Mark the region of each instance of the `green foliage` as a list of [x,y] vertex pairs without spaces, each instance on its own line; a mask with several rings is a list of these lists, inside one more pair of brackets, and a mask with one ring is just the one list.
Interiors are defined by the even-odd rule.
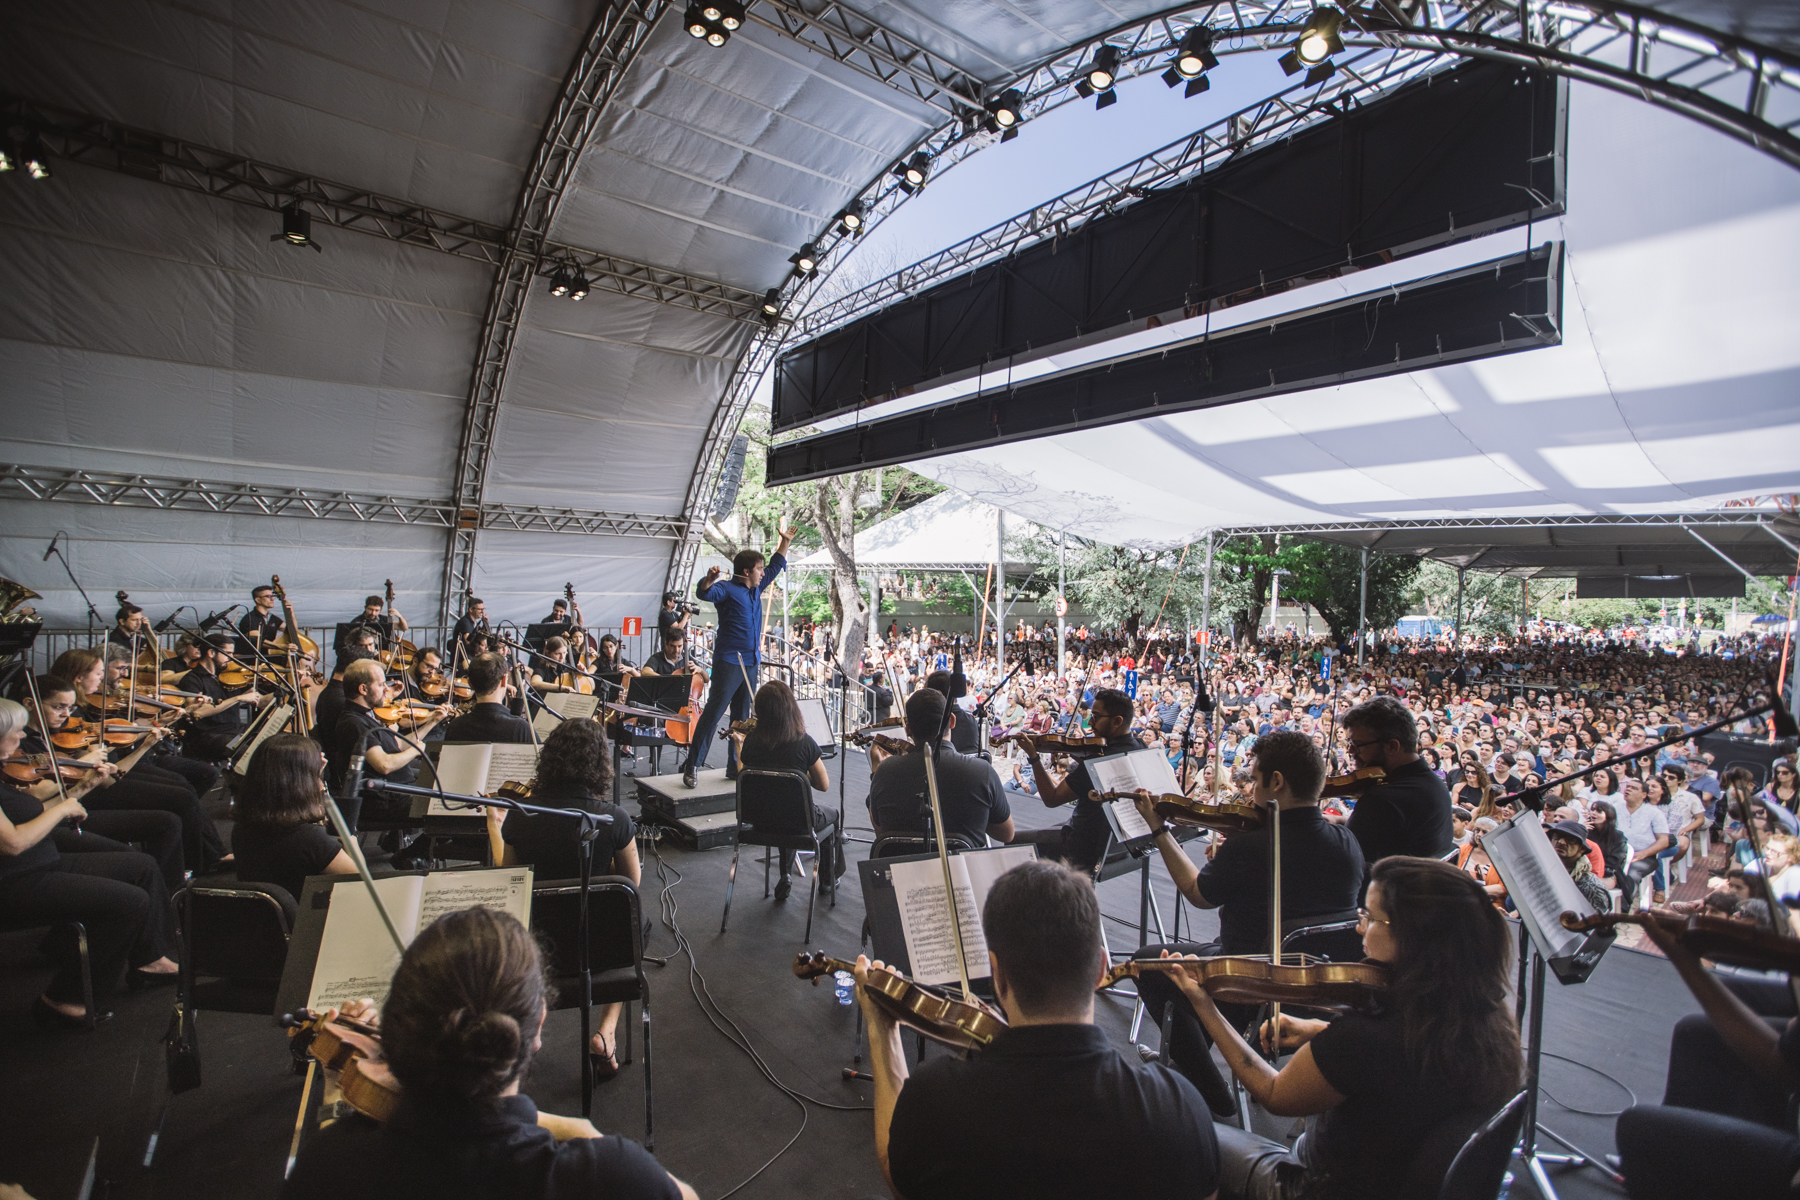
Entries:
[[[1204,550],[1199,544],[1183,550],[1155,551],[1118,547],[1071,537],[1067,545],[1065,570],[1069,599],[1086,607],[1092,622],[1102,628],[1122,627],[1131,632],[1156,620],[1159,611],[1166,622],[1199,617],[1204,576]],[[1037,567],[1037,576],[1050,582],[1039,594],[1052,593],[1059,553],[1054,535],[1041,532],[1008,538],[1008,560],[1033,562]]]
[[[1317,609],[1339,642],[1354,640],[1362,613],[1362,552],[1336,543],[1297,543],[1290,558],[1289,576],[1284,580],[1283,595]],[[1421,560],[1414,557],[1371,555],[1368,566],[1366,612],[1368,629],[1379,630],[1393,626],[1407,612],[1413,581],[1419,573]]]

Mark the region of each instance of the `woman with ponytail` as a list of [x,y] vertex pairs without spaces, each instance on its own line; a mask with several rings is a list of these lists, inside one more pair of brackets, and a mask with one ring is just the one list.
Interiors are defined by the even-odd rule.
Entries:
[[420,933],[405,953],[378,1014],[372,1001],[351,1002],[342,1014],[378,1027],[389,1068],[401,1087],[400,1108],[385,1126],[358,1115],[338,1121],[307,1145],[284,1189],[284,1200],[388,1200],[405,1195],[431,1196],[434,1200],[555,1200],[604,1196],[618,1200],[697,1200],[695,1191],[669,1174],[637,1143],[602,1134],[587,1120],[541,1113],[519,1088],[542,1039],[549,989],[538,947],[529,932],[509,915],[481,908],[446,914]]
[[[1377,1012],[1346,1014],[1330,1022],[1281,1016],[1280,1049],[1294,1055],[1278,1072],[1252,1049],[1185,973],[1171,973],[1251,1097],[1274,1116],[1312,1116],[1308,1131],[1293,1148],[1223,1125],[1216,1127],[1223,1165],[1219,1200],[1371,1200],[1405,1195],[1414,1158],[1427,1135],[1446,1117],[1465,1114],[1489,1117],[1520,1088],[1522,1060],[1516,1023],[1507,999],[1510,938],[1506,921],[1476,880],[1446,862],[1394,855],[1375,863],[1360,920],[1365,955],[1389,967],[1389,983]],[[1261,1038],[1267,1046],[1275,1031],[1265,1022]]]

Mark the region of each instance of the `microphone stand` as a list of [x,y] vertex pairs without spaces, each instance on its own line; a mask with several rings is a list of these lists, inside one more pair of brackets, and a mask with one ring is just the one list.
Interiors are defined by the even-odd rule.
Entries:
[[105,623],[101,619],[92,601],[75,575],[68,561],[54,539],[48,552],[56,556],[63,567],[70,580],[86,604],[90,647],[96,639],[95,628]]
[[939,727],[929,745],[921,747],[926,780],[931,823],[943,876],[950,924],[953,937],[963,999],[968,1000],[974,997],[968,974],[966,953],[943,825],[941,802],[936,771],[936,759],[952,721],[954,700],[967,691],[967,681],[963,668],[959,638],[954,645],[955,663],[953,678]]

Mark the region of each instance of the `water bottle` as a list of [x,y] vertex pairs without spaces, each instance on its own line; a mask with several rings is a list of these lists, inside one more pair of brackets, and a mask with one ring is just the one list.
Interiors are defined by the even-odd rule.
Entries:
[[854,978],[850,972],[841,970],[834,973],[835,992],[837,1003],[841,1005],[848,1005],[853,1004]]

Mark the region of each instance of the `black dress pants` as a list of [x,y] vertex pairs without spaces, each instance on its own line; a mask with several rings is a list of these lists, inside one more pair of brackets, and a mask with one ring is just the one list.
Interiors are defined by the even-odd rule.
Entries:
[[[1145,971],[1136,979],[1137,990],[1145,1005],[1148,1019],[1160,1027],[1166,1006],[1172,1006],[1171,1034],[1167,1054],[1171,1065],[1191,1081],[1216,1115],[1229,1116],[1237,1110],[1231,1090],[1212,1059],[1212,1041],[1190,1003],[1164,971]],[[1140,959],[1156,959],[1164,949],[1175,955],[1215,956],[1223,952],[1217,942],[1205,944],[1179,943],[1147,945],[1133,957]],[[1258,1012],[1255,1005],[1219,1004],[1220,1012],[1234,1027],[1241,1028]]]
[[115,810],[89,813],[79,832],[67,824],[58,827],[53,836],[59,850],[65,854],[100,852],[127,852],[139,848],[157,862],[166,891],[172,893],[182,886],[185,876],[181,822],[174,814],[155,810]]
[[[819,835],[820,847],[815,860],[815,868],[827,884],[844,874],[844,866],[839,851],[841,839],[840,816],[836,809],[821,805],[814,808],[814,833]],[[780,861],[780,874],[784,879],[792,873],[796,851],[783,850]]]
[[160,753],[152,751],[151,764],[160,769],[180,776],[190,784],[198,796],[204,798],[219,781],[220,769],[207,763],[171,751]]
[[1628,1194],[1636,1200],[1776,1200],[1793,1196],[1789,1183],[1800,1168],[1800,1136],[1753,1122],[1689,1108],[1649,1105],[1630,1108],[1618,1117],[1615,1134]]
[[[149,855],[133,852],[97,852],[68,855],[42,868],[0,879],[0,910],[15,920],[42,920],[45,924],[79,921],[86,927],[96,998],[115,991],[126,966],[142,967],[169,953],[170,902],[157,865]],[[78,946],[72,930],[62,925],[44,943],[44,950],[58,968],[45,992],[51,1000],[80,1004],[82,993]]]
[[[1785,1089],[1748,1069],[1719,1034],[1709,1018],[1702,1014],[1690,1014],[1678,1020],[1671,1037],[1664,1105],[1708,1112],[1794,1132],[1788,1118],[1788,1098]],[[1778,1033],[1787,1027],[1788,1018],[1764,1018]]]
[[142,762],[110,786],[93,791],[82,799],[89,811],[144,810],[171,812],[179,818],[182,824],[184,861],[187,868],[203,873],[214,871],[227,852],[215,823],[206,815],[192,786],[179,775]]

